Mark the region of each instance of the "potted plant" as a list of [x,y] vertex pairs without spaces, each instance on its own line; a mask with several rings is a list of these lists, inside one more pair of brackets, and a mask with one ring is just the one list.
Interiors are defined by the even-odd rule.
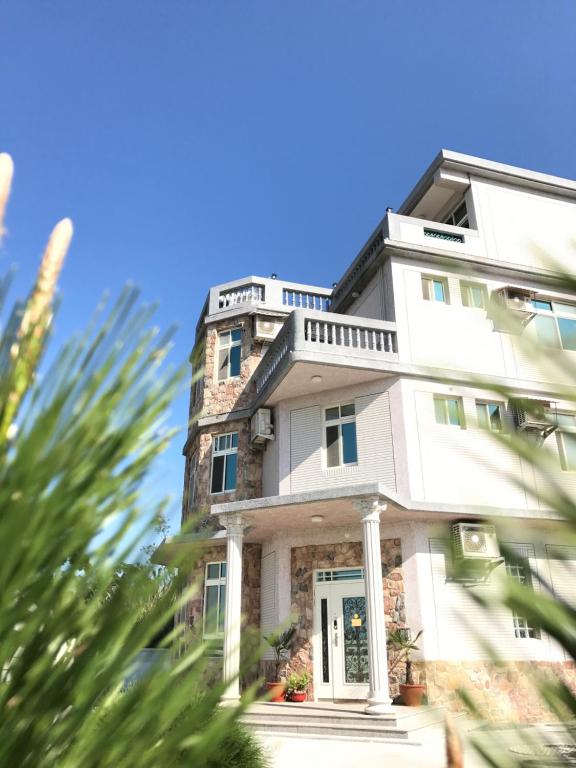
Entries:
[[294,702],[302,702],[306,701],[307,691],[310,681],[310,676],[308,671],[304,670],[300,673],[293,672],[287,679],[286,694],[288,700]]
[[277,632],[263,637],[274,651],[275,657],[274,669],[275,673],[275,679],[266,683],[267,688],[269,692],[270,700],[274,702],[281,702],[285,700],[286,682],[281,679],[280,672],[286,653],[292,646],[296,631],[295,625],[292,625],[283,632]]
[[416,644],[422,633],[422,629],[412,640],[410,629],[399,629],[389,632],[387,643],[392,652],[391,657],[390,672],[402,661],[405,663],[405,682],[400,684],[399,688],[403,703],[408,706],[420,706],[425,690],[425,686],[415,683],[413,675],[411,653],[415,650],[419,650]]

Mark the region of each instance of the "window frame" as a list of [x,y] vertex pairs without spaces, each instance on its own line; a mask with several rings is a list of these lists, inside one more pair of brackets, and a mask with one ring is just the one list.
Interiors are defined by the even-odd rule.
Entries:
[[[358,466],[358,440],[356,420],[356,404],[353,399],[351,402],[346,402],[323,407],[323,441],[324,465],[326,469],[331,470],[346,467]],[[344,462],[344,442],[342,426],[346,424],[354,424],[355,448],[356,460],[352,462]],[[328,465],[328,436],[327,432],[329,427],[338,427],[338,452],[339,464]],[[327,412],[338,407],[340,415],[336,418],[332,419],[327,419]],[[342,416],[341,410],[351,405],[355,411],[352,415]]]
[[[212,640],[222,640],[224,635],[225,599],[227,580],[227,560],[221,561],[210,561],[205,563],[203,599],[202,610],[202,631],[203,639]],[[213,587],[218,586],[218,598],[216,620],[216,626],[217,630],[214,634],[206,632],[207,609],[207,597],[208,587]],[[219,574],[217,578],[209,578],[208,573],[209,566],[219,565]],[[222,631],[218,630],[221,615],[223,617],[222,622]],[[224,599],[222,599],[222,587],[224,587]]]
[[[476,417],[479,428],[491,432],[502,433],[505,431],[504,424],[504,403],[498,401],[479,399],[475,399],[476,413]],[[492,425],[491,415],[486,411],[486,424],[482,424],[479,415],[479,406],[484,406],[487,408],[490,406],[497,406],[499,414],[500,427],[495,429]]]
[[[237,491],[237,475],[238,465],[237,463],[239,432],[228,432],[230,433],[217,434],[213,435],[211,464],[210,481],[210,495],[215,495]],[[224,456],[222,475],[222,490],[213,490],[214,470],[215,458]],[[236,463],[234,477],[234,488],[225,488],[228,459],[230,455],[236,456]],[[222,449],[216,447],[221,439],[230,437],[230,446]],[[234,445],[234,436],[237,438]]]
[[[460,282],[460,289],[462,304],[462,306],[471,309],[477,309],[486,310],[488,306],[488,293],[487,291],[486,284],[472,281],[462,280]],[[482,300],[482,305],[478,306],[473,303],[469,303],[465,300],[466,292],[470,292],[470,299],[472,296],[471,290],[476,288],[480,289]]]
[[[465,423],[463,403],[462,398],[458,396],[448,395],[433,393],[433,403],[435,419],[435,423],[440,426],[445,426],[463,429],[465,428]],[[438,421],[438,412],[436,407],[436,403],[446,403],[449,401],[455,401],[457,405],[457,408],[459,423],[457,424],[452,423],[449,419],[449,413],[448,406],[445,404],[445,414],[448,420],[444,421]]]
[[[421,281],[422,299],[434,304],[445,305],[450,305],[450,300],[448,286],[448,281],[446,277],[421,273]],[[434,284],[439,283],[442,287],[443,299],[436,298]]]
[[[465,197],[460,199],[447,215],[443,219],[442,223],[457,227],[469,229],[470,227],[470,216],[468,208],[468,204]],[[457,220],[456,219],[456,214],[463,205],[466,213]]]
[[188,501],[187,505],[190,512],[193,510],[197,495],[197,484],[198,462],[198,452],[197,450],[190,456],[188,471]]
[[[533,583],[529,557],[522,556],[518,555],[505,558],[504,563],[506,570],[507,577],[515,580],[519,583],[535,592]],[[514,635],[516,640],[541,640],[541,632],[539,628],[530,626],[528,619],[512,609],[511,613]]]
[[[557,301],[553,298],[538,296],[532,299],[532,307],[535,313],[535,329],[538,342],[549,349],[553,349],[564,351],[576,352],[576,340],[573,348],[565,346],[559,321],[564,320],[570,320],[576,323],[576,303],[573,304],[568,301]],[[545,318],[549,319],[553,322],[554,334],[556,343],[552,344],[546,342],[540,335],[538,331],[537,318]],[[562,310],[562,307],[573,307],[573,312],[566,310]],[[536,304],[547,304],[551,307],[547,309]],[[576,327],[574,332],[576,338]]]
[[[216,358],[217,362],[216,376],[219,383],[231,379],[235,379],[241,377],[242,359],[243,329],[238,327],[235,327],[224,330],[218,331],[217,340],[217,354]],[[239,348],[238,373],[232,374],[232,354],[233,350]],[[226,376],[220,376],[223,366],[220,361],[222,351],[227,351],[226,372]],[[233,333],[238,333],[240,337],[233,339]],[[223,336],[228,336],[229,341],[223,341]]]
[[[564,438],[565,435],[569,435],[573,436],[573,439],[576,439],[576,414],[568,412],[557,412],[556,417],[558,428],[556,431],[556,436],[560,461],[561,468],[563,472],[567,472],[576,473],[576,461],[573,467],[569,466],[569,462],[567,459],[567,453]],[[574,421],[573,426],[566,424],[558,424],[558,417],[571,417]]]

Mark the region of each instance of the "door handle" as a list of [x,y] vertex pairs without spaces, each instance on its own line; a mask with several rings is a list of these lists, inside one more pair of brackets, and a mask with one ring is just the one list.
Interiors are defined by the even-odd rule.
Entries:
[[333,628],[334,646],[338,646],[338,620],[334,618],[333,623]]

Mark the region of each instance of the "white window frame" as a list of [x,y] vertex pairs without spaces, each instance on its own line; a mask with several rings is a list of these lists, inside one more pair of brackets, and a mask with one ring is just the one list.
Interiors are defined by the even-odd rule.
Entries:
[[189,511],[192,511],[197,498],[197,481],[198,459],[198,451],[195,451],[192,455],[189,461],[188,476],[188,507]]
[[[444,218],[442,223],[463,228],[470,228],[470,218],[468,208],[468,203],[465,197],[459,200],[459,201]],[[456,213],[464,204],[465,214],[457,219],[456,217]]]
[[[437,275],[421,274],[422,297],[424,301],[428,301],[432,303],[448,305],[450,303],[447,278]],[[443,295],[444,298],[441,300],[435,297],[434,283],[438,283],[442,285]]]
[[[489,431],[501,433],[504,432],[504,419],[503,415],[504,411],[504,404],[498,401],[484,400],[480,399],[475,401],[476,409],[476,416],[479,428]],[[497,406],[499,413],[500,427],[496,429],[493,425],[488,410],[488,406]],[[481,420],[479,417],[479,407],[486,407],[486,424],[481,424]]]
[[560,422],[563,417],[570,417],[573,421],[573,425],[559,423],[556,436],[562,471],[567,472],[576,472],[576,466],[572,467],[568,467],[567,454],[563,436],[567,434],[574,436],[576,440],[576,414],[567,412],[557,412],[556,418],[560,417]]
[[[236,465],[235,484],[233,488],[218,490],[212,490],[212,485],[214,469],[214,458],[220,456],[224,456],[223,475],[223,483],[225,486],[226,472],[228,460],[228,456],[238,454],[238,446],[239,432],[229,432],[231,433],[218,434],[213,436],[212,455],[211,461],[210,484],[210,495],[215,495],[237,491],[237,480],[238,464],[236,458]],[[221,440],[230,437],[229,447],[221,448],[217,447]],[[236,438],[236,446],[234,444],[234,435]]]
[[[230,379],[235,379],[239,378],[241,374],[242,358],[242,344],[243,338],[242,328],[236,327],[227,329],[218,332],[218,346],[216,358],[217,365],[216,368],[216,375],[219,382],[226,381]],[[231,356],[232,350],[239,347],[240,349],[240,357],[239,370],[238,374],[231,375]],[[220,353],[223,349],[228,351],[228,358],[226,366],[226,376],[220,377]],[[238,339],[232,339],[233,332],[239,332],[240,336]],[[228,340],[223,339],[227,334]]]
[[[461,429],[465,429],[465,422],[462,398],[458,396],[434,393],[433,396],[433,405],[434,409],[435,423],[440,426],[444,426]],[[456,401],[459,421],[458,425],[450,422],[447,401]],[[436,404],[437,403],[443,403],[446,421],[438,421],[437,415]]]
[[[534,592],[534,585],[533,587],[529,558],[527,557],[518,556],[512,563],[505,559],[505,565],[507,576],[517,581],[521,584],[529,588]],[[526,618],[515,611],[512,611],[512,619],[515,638],[519,640],[541,640],[541,633],[539,629],[531,626]]]
[[[569,301],[560,301],[544,296],[537,296],[533,298],[532,305],[536,316],[553,319],[554,324],[556,344],[547,344],[542,341],[540,343],[549,349],[555,349],[563,351],[576,351],[563,346],[562,336],[560,330],[559,319],[573,320],[576,321],[576,304]],[[534,302],[546,303],[550,304],[551,309],[547,309],[535,306]],[[563,309],[563,307],[571,307],[573,311]]]
[[[220,618],[225,610],[225,599],[222,601],[222,592],[221,587],[227,585],[227,569],[226,575],[222,576],[222,566],[227,564],[225,560],[223,561],[212,561],[205,563],[203,601],[202,616],[203,622],[202,626],[204,639],[222,639],[224,635],[224,630],[213,633],[206,633],[207,605],[207,595],[208,587],[215,586],[219,587],[218,594],[218,602],[216,620],[216,626],[220,626]],[[208,567],[213,565],[219,565],[219,574],[218,578],[208,578]]]
[[[465,280],[460,280],[460,287],[462,303],[462,306],[468,308],[486,310],[488,303],[488,295],[486,285],[482,283]],[[470,301],[472,297],[471,288],[479,288],[482,296],[482,305],[478,306]],[[465,300],[466,295],[469,299]]]
[[[323,417],[324,421],[323,432],[324,465],[328,470],[332,470],[344,467],[358,466],[358,437],[356,421],[356,405],[354,400],[351,402],[340,403],[324,407]],[[354,423],[355,427],[356,441],[356,461],[346,463],[343,461],[344,443],[342,435],[342,424]],[[329,466],[328,461],[328,448],[327,433],[328,427],[334,427],[338,426],[338,439],[339,463],[335,465]],[[342,408],[352,406],[355,412],[349,416],[340,416],[331,420],[326,418],[326,412],[334,408],[338,408],[340,413]]]

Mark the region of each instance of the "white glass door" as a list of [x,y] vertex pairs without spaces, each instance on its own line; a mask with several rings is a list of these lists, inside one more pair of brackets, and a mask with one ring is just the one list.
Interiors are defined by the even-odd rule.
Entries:
[[369,685],[366,610],[363,580],[346,582],[343,578],[329,583],[315,583],[315,677],[314,684],[317,698],[348,699],[362,699],[367,697]]

